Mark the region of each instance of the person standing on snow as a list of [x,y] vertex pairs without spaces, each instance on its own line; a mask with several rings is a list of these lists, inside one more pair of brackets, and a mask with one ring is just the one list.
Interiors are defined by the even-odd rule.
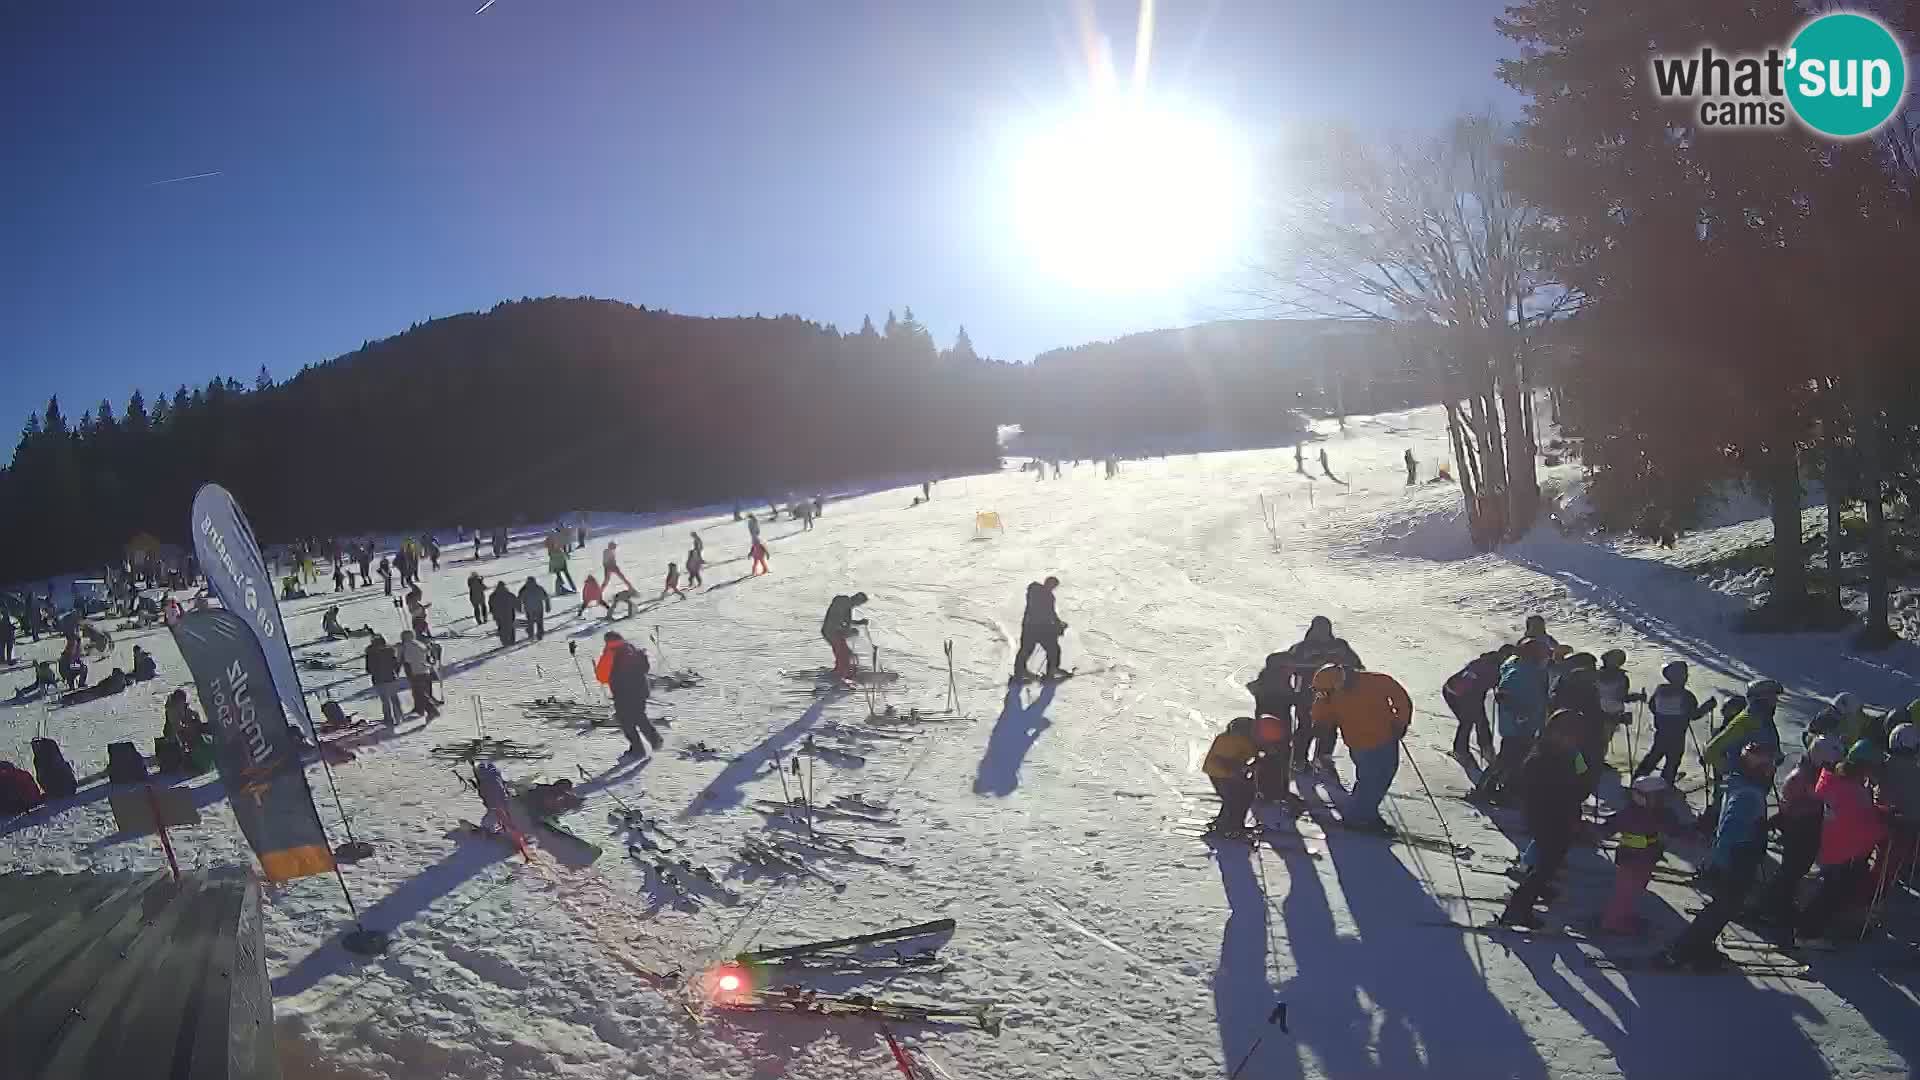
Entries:
[[1302,704],[1302,696],[1294,689],[1294,670],[1286,652],[1269,653],[1262,671],[1245,685],[1254,698],[1255,727],[1261,736],[1261,759],[1257,777],[1257,788],[1271,801],[1286,801],[1292,798],[1291,786],[1293,733],[1290,719],[1296,707]]
[[588,573],[581,590],[581,601],[580,614],[584,615],[588,608],[595,604],[599,604],[605,609],[607,618],[612,618],[612,609],[604,597],[603,590],[598,580],[592,575]]
[[1868,724],[1864,707],[1857,696],[1850,692],[1842,692],[1834,697],[1809,724],[1803,736],[1804,744],[1810,745],[1812,740],[1822,735],[1832,735],[1845,747],[1849,747],[1860,739],[1866,737]]
[[1871,855],[1886,834],[1885,810],[1875,805],[1869,783],[1889,758],[1878,745],[1864,739],[1851,746],[1838,768],[1824,771],[1814,788],[1815,797],[1823,804],[1824,816],[1818,859],[1821,869],[1820,886],[1793,924],[1793,938],[1801,940],[1822,938],[1832,917],[1860,898],[1869,879]]
[[1338,729],[1317,729],[1312,726],[1310,683],[1313,676],[1321,667],[1332,664],[1355,670],[1364,670],[1365,666],[1346,640],[1335,636],[1331,620],[1321,614],[1312,618],[1303,638],[1289,649],[1288,653],[1296,675],[1299,705],[1296,711],[1297,725],[1292,738],[1293,767],[1296,772],[1306,771],[1310,756],[1315,767],[1323,770],[1333,768],[1332,754],[1337,747]]
[[432,636],[427,612],[432,605],[424,599],[419,586],[410,588],[405,601],[405,608],[409,616],[414,633],[423,640],[431,640]]
[[1417,481],[1417,467],[1415,457],[1410,447],[1403,452],[1403,459],[1406,471],[1406,486],[1414,486]]
[[1551,884],[1566,859],[1589,785],[1587,765],[1578,747],[1583,722],[1575,713],[1564,711],[1555,713],[1545,726],[1543,737],[1531,749],[1513,781],[1523,805],[1536,856],[1525,876],[1510,896],[1498,921],[1504,925],[1533,929],[1541,925],[1533,905],[1551,892]]
[[1369,672],[1329,663],[1315,672],[1310,681],[1313,693],[1312,719],[1317,731],[1337,728],[1344,733],[1355,768],[1355,779],[1341,820],[1345,827],[1393,836],[1394,830],[1380,817],[1379,810],[1400,764],[1400,742],[1408,730],[1413,714],[1411,699],[1404,687],[1385,673]]
[[1027,662],[1036,647],[1044,651],[1047,666],[1043,678],[1056,679],[1063,674],[1059,637],[1067,625],[1057,617],[1055,594],[1060,579],[1050,575],[1042,582],[1033,582],[1027,587],[1019,647],[1016,653],[1013,676],[1014,681],[1025,681],[1033,678],[1027,667]]
[[1715,970],[1727,960],[1714,944],[1720,932],[1745,906],[1766,853],[1766,803],[1775,767],[1775,746],[1753,742],[1737,750],[1736,765],[1727,784],[1715,837],[1712,867],[1718,867],[1710,879],[1711,900],[1671,944],[1653,957],[1654,965],[1667,968],[1688,967],[1698,970]]
[[602,581],[604,587],[611,588],[613,578],[618,576],[629,591],[633,589],[632,584],[620,568],[618,564],[616,550],[616,541],[610,539],[603,550],[603,568]]
[[1594,675],[1594,684],[1599,696],[1600,709],[1606,724],[1607,746],[1611,746],[1611,740],[1618,729],[1628,724],[1627,706],[1631,703],[1645,701],[1645,694],[1633,692],[1631,688],[1631,678],[1624,668],[1627,657],[1625,650],[1607,649],[1600,657],[1600,668]]
[[1746,708],[1709,741],[1702,751],[1707,769],[1723,775],[1736,771],[1739,759],[1748,744],[1755,743],[1770,747],[1778,758],[1780,740],[1775,721],[1776,708],[1783,689],[1777,681],[1763,678],[1749,683],[1745,691]]
[[[690,535],[693,553],[704,558],[704,544],[700,535],[697,530],[691,530]],[[689,571],[691,574],[691,559],[689,562]]]
[[770,573],[770,569],[768,565],[769,551],[765,544],[756,534],[752,541],[749,554],[750,560],[750,575],[755,576]]
[[1239,717],[1230,721],[1226,729],[1213,740],[1201,765],[1221,803],[1221,808],[1207,827],[1207,833],[1230,836],[1245,832],[1256,786],[1248,773],[1258,751],[1252,732],[1254,719],[1247,717]]
[[645,651],[628,644],[617,631],[608,631],[604,637],[604,650],[595,665],[596,679],[608,687],[614,702],[616,720],[629,742],[629,747],[623,756],[645,756],[662,746],[663,740],[645,713],[650,692],[649,679],[650,665]]
[[1442,698],[1457,720],[1457,728],[1453,743],[1453,755],[1463,760],[1471,760],[1472,751],[1471,739],[1477,737],[1480,753],[1491,762],[1495,752],[1494,738],[1486,711],[1486,696],[1498,683],[1500,667],[1515,651],[1514,645],[1503,645],[1499,650],[1484,652],[1450,677],[1442,687]]
[[687,587],[692,588],[703,584],[701,573],[703,562],[702,548],[697,546],[688,552],[686,563],[687,575]]
[[528,575],[517,597],[518,604],[528,623],[528,636],[534,640],[544,640],[544,618],[549,606],[549,596],[545,588],[539,585],[533,576]]
[[854,609],[866,603],[869,599],[863,591],[848,595],[836,595],[830,603],[821,626],[821,634],[830,646],[834,661],[831,674],[844,681],[853,681],[857,676],[857,667],[850,643],[855,633],[854,627],[867,625],[867,620],[853,618]]
[[476,569],[470,573],[467,583],[469,598],[473,616],[476,626],[484,624],[488,618],[487,592],[483,579]]
[[0,664],[4,664],[10,667],[14,661],[14,654],[16,639],[16,633],[12,620],[4,611],[0,611]]
[[1776,926],[1791,928],[1796,918],[1799,886],[1817,860],[1822,835],[1825,805],[1815,792],[1823,770],[1839,765],[1846,749],[1833,736],[1820,736],[1790,771],[1780,790],[1778,809],[1768,821],[1769,829],[1781,835],[1781,864],[1769,883],[1759,909],[1766,921]]
[[398,724],[403,712],[399,697],[399,691],[402,684],[400,662],[393,649],[381,635],[375,633],[365,651],[365,668],[382,706],[383,720],[390,727]]
[[557,531],[548,535],[547,542],[549,571],[552,573],[554,581],[553,591],[555,595],[569,595],[578,589],[571,576],[568,562],[569,546],[563,533]]
[[1647,698],[1654,725],[1653,739],[1647,754],[1634,770],[1633,777],[1637,779],[1658,769],[1670,788],[1677,782],[1683,759],[1686,739],[1692,723],[1712,712],[1718,702],[1712,697],[1702,704],[1686,686],[1689,670],[1684,661],[1673,661],[1662,668],[1663,684],[1655,688]]
[[405,670],[412,696],[412,706],[409,715],[423,715],[429,720],[437,718],[439,714],[432,694],[433,664],[431,653],[412,630],[402,632],[399,658]]
[[502,647],[510,646],[515,643],[516,619],[520,606],[516,595],[502,582],[497,583],[494,590],[488,599],[488,607],[496,626],[496,631]]
[[1518,643],[1515,654],[1502,663],[1494,694],[1497,726],[1500,742],[1498,754],[1467,797],[1468,802],[1488,803],[1498,799],[1508,779],[1517,775],[1545,721],[1547,701],[1545,661],[1546,645],[1541,639],[1528,637]]
[[476,527],[473,536],[474,551],[473,558],[477,562],[482,556],[482,531]]
[[[1888,736],[1888,759],[1880,774],[1878,786],[1879,801],[1890,811],[1887,840],[1873,859],[1878,882],[1898,882],[1903,878],[1908,867],[1920,854],[1920,727],[1907,720],[1893,727]],[[1886,885],[1880,885],[1880,893],[1886,896]]]
[[437,572],[439,568],[441,549],[435,536],[429,532],[425,542],[425,547],[432,569]]
[[663,601],[670,594],[677,596],[681,599],[685,600],[685,595],[681,590],[679,584],[679,569],[676,563],[670,562],[663,586],[663,591],[659,599]]
[[1613,895],[1601,919],[1601,929],[1609,933],[1637,935],[1645,930],[1648,921],[1634,912],[1635,905],[1644,893],[1664,853],[1661,834],[1682,832],[1686,827],[1664,803],[1670,789],[1664,778],[1649,776],[1636,779],[1631,784],[1629,806],[1609,818],[1603,832],[1618,833]]

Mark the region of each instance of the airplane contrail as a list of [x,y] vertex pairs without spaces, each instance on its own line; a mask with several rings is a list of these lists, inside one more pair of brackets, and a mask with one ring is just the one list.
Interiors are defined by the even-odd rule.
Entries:
[[202,173],[183,176],[151,182],[144,186],[158,186],[224,175],[222,171],[216,170]]
[[477,15],[482,14],[487,10],[493,6],[496,0],[488,0],[473,14]]

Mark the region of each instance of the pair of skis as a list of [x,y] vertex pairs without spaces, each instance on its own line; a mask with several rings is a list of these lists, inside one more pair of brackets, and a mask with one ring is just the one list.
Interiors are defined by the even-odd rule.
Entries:
[[[1656,963],[1653,955],[1631,957],[1584,954],[1584,963],[1597,969],[1656,974],[1718,974],[1799,979],[1812,977],[1810,966],[1766,943],[1730,943],[1727,947],[1739,951],[1751,950],[1756,958],[1728,958],[1726,962],[1711,969],[1701,970],[1688,966],[1666,966]],[[1585,944],[1603,945],[1602,940],[1578,927],[1569,925],[1530,927],[1509,926],[1498,922],[1474,924],[1450,920],[1418,920],[1415,925],[1451,929],[1494,937],[1510,937],[1522,940],[1562,939]],[[1778,956],[1778,960],[1761,960],[1762,955]]]
[[884,1021],[936,1025],[971,1025],[991,1034],[998,1034],[1003,1019],[991,1003],[968,1005],[886,999],[864,994],[829,994],[798,987],[790,987],[736,1000],[715,1002],[717,1007],[731,1011],[778,1012],[828,1017],[843,1016],[868,1017]]
[[749,835],[743,842],[741,856],[744,861],[777,874],[797,874],[817,879],[831,886],[836,893],[845,891],[846,884],[815,869],[801,853],[786,849],[775,843]]
[[697,904],[709,899],[717,899],[727,906],[735,906],[743,900],[740,893],[726,885],[719,874],[684,857],[674,859],[671,853],[650,838],[641,833],[634,842],[628,845],[628,854],[653,870],[656,877],[664,886],[679,894],[687,902]]

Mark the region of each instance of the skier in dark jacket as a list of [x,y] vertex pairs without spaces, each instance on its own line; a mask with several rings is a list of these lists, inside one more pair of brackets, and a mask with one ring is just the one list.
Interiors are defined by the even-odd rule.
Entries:
[[512,591],[508,589],[504,582],[499,582],[489,597],[488,606],[495,622],[498,636],[503,647],[514,644],[516,631],[516,617],[520,608],[519,600]]
[[1311,720],[1311,678],[1323,665],[1334,664],[1350,670],[1365,670],[1364,664],[1345,640],[1336,636],[1329,618],[1315,615],[1301,640],[1287,651],[1294,674],[1298,704],[1295,711],[1295,726],[1292,737],[1293,766],[1296,772],[1306,770],[1311,749],[1314,766],[1326,770],[1333,766],[1332,755],[1338,744],[1338,728],[1321,728],[1316,733]]
[[1499,921],[1507,925],[1536,928],[1540,921],[1532,908],[1548,891],[1566,858],[1589,786],[1589,768],[1578,746],[1585,722],[1572,711],[1558,711],[1548,721],[1544,736],[1534,747],[1511,784],[1520,796],[1535,847],[1535,859],[1527,874],[1509,898]]
[[595,666],[597,679],[608,686],[614,702],[616,720],[629,741],[628,755],[646,756],[650,746],[657,750],[664,741],[645,714],[650,691],[649,679],[650,665],[645,652],[627,643],[618,631],[608,631],[604,638],[604,651]]
[[365,666],[373,687],[382,704],[384,722],[390,726],[397,725],[404,712],[399,697],[399,691],[402,684],[400,662],[394,650],[382,636],[374,635],[365,652]]
[[544,640],[544,618],[549,606],[549,595],[546,589],[538,584],[534,577],[528,576],[525,581],[517,597],[519,605],[527,620],[529,637],[538,640]]
[[1261,740],[1260,757],[1255,769],[1257,790],[1270,801],[1285,801],[1291,798],[1292,734],[1288,718],[1293,707],[1301,703],[1300,696],[1293,688],[1293,670],[1287,652],[1269,653],[1262,671],[1246,685],[1254,700],[1255,725],[1257,733],[1268,737]]
[[1477,738],[1480,752],[1491,761],[1495,748],[1492,731],[1486,710],[1486,696],[1497,686],[1501,664],[1515,652],[1515,646],[1506,644],[1496,651],[1483,652],[1450,677],[1442,687],[1442,697],[1457,720],[1457,728],[1453,744],[1453,752],[1457,758],[1469,759],[1472,752],[1471,740]]
[[856,664],[849,642],[857,626],[866,625],[867,620],[853,618],[855,608],[867,602],[867,596],[863,591],[850,595],[836,595],[830,603],[821,627],[821,634],[829,644],[834,657],[833,674],[838,678],[851,681],[856,677]]
[[1057,577],[1049,576],[1042,582],[1033,582],[1027,587],[1019,647],[1016,654],[1013,677],[1017,682],[1033,678],[1026,665],[1036,647],[1044,651],[1047,669],[1042,678],[1056,678],[1063,674],[1059,637],[1067,626],[1058,619],[1054,594],[1060,581]]
[[469,598],[476,626],[483,624],[488,620],[488,606],[487,593],[483,578],[477,571],[472,571],[467,580]]

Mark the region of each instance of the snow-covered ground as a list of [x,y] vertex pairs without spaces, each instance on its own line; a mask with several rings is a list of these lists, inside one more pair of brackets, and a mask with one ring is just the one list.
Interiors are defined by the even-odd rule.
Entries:
[[[1563,939],[1510,944],[1420,923],[1493,914],[1516,821],[1489,819],[1453,797],[1466,787],[1438,687],[1451,670],[1540,612],[1562,642],[1628,649],[1637,683],[1675,656],[1690,660],[1703,698],[1763,672],[1784,681],[1796,720],[1843,687],[1885,704],[1914,697],[1911,650],[1843,657],[1840,636],[1735,637],[1723,623],[1744,602],[1671,567],[1656,549],[1595,545],[1543,530],[1498,555],[1469,550],[1452,485],[1403,487],[1400,453],[1410,445],[1427,469],[1446,449],[1437,411],[1416,409],[1320,430],[1343,486],[1301,479],[1284,449],[1129,462],[1115,480],[1084,464],[1058,482],[1016,472],[943,482],[921,508],[900,488],[832,503],[814,531],[771,524],[772,575],[747,578],[745,527],[717,517],[617,533],[626,570],[647,594],[699,526],[711,560],[706,588],[617,624],[633,640],[658,635],[655,669],[697,669],[705,682],[655,699],[670,741],[654,761],[620,763],[618,732],[543,722],[520,707],[535,698],[584,696],[567,644],[588,671],[606,624],[563,604],[546,640],[502,651],[464,615],[468,571],[519,583],[545,566],[531,541],[476,565],[458,545],[426,585],[446,649],[445,716],[358,746],[358,759],[334,769],[342,804],[376,855],[345,870],[368,925],[395,932],[385,957],[363,962],[335,944],[348,919],[331,877],[271,888],[267,937],[285,1075],[303,1078],[503,1077],[846,1078],[899,1076],[879,1031],[868,1021],[685,1011],[681,992],[638,969],[700,969],[736,951],[942,917],[959,920],[941,972],[901,972],[862,985],[895,997],[1000,1002],[1008,1015],[1002,1032],[896,1027],[925,1077],[1224,1078],[1253,1050],[1242,1077],[1903,1076],[1916,1043],[1912,963],[1866,950],[1814,962],[1818,981],[1629,974],[1586,965],[1591,946]],[[1410,828],[1472,844],[1470,861],[1336,834],[1319,858],[1227,847],[1216,856],[1169,824],[1211,811],[1197,763],[1219,725],[1250,705],[1243,683],[1323,612],[1369,663],[1406,683],[1421,714],[1386,812]],[[651,886],[607,815],[615,798],[664,816],[706,865],[732,867],[740,837],[769,828],[748,802],[782,796],[769,764],[800,751],[808,734],[866,717],[860,694],[810,699],[782,671],[826,662],[817,624],[833,593],[864,589],[882,666],[902,672],[886,698],[901,709],[944,704],[950,640],[968,721],[923,724],[912,741],[873,738],[862,766],[822,757],[812,766],[820,800],[855,792],[898,808],[904,868],[823,863],[846,886],[737,876],[744,903],[683,911]],[[476,702],[489,735],[548,745],[550,761],[502,763],[508,777],[592,775],[572,825],[607,848],[591,867],[549,849],[529,866],[499,843],[455,830],[482,810],[431,748],[474,735]],[[162,698],[188,674],[163,633],[121,634],[155,651],[162,678],[118,697],[74,708],[0,710],[0,755],[19,762],[42,723],[85,774],[102,766],[108,741],[157,735]],[[151,839],[117,836],[101,787],[7,826],[0,868],[153,867],[162,857]],[[1068,659],[1083,675],[1056,686],[1005,687],[1025,583],[1057,572]],[[184,863],[250,862],[216,779],[194,782],[207,818],[175,839]],[[297,655],[339,659],[340,670],[302,673],[362,715],[378,715],[353,648],[313,643]],[[1596,911],[1610,883],[1602,856],[1579,853],[1561,912]],[[398,633],[398,612],[368,589],[345,599],[343,621]],[[1688,887],[1657,883],[1646,907],[1664,937],[1696,899]],[[315,640],[326,595],[288,605],[293,641]],[[345,839],[324,777],[313,769],[323,817]],[[998,511],[1005,533],[974,539],[978,510]],[[572,561],[576,578],[596,569],[602,536]],[[725,752],[715,761],[675,753],[698,739]],[[1275,1000],[1287,1002],[1286,1031],[1266,1023]],[[1546,480],[1569,490],[1577,471],[1562,466]]]

